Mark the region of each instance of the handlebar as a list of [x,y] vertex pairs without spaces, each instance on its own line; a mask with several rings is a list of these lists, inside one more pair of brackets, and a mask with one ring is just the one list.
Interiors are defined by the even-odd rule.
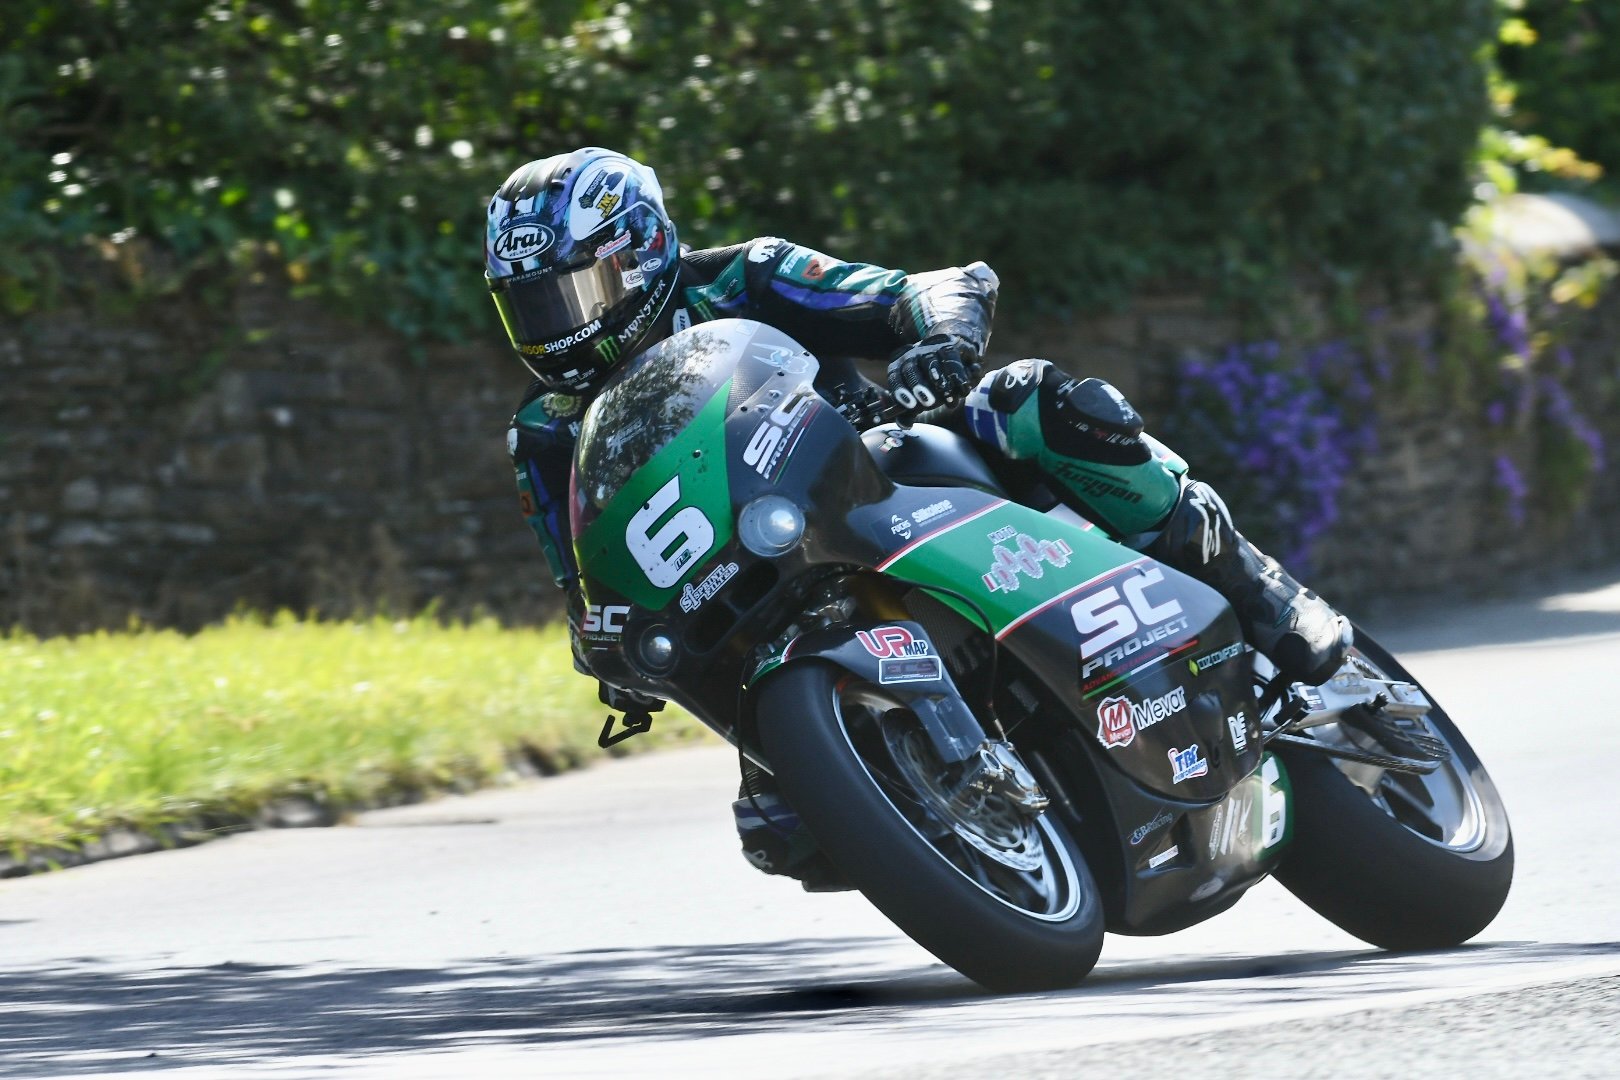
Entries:
[[908,417],[912,411],[905,408],[896,399],[892,392],[876,385],[868,385],[852,391],[846,391],[835,405],[836,410],[858,430],[865,430],[883,423]]

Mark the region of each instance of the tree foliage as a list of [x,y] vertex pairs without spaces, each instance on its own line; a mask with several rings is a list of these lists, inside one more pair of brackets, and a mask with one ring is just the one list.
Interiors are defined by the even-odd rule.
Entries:
[[680,0],[614,5],[574,0],[81,0],[9,5],[0,28],[0,300],[16,312],[36,303],[61,254],[83,239],[109,250],[146,244],[176,270],[146,284],[192,280],[271,255],[293,284],[416,337],[492,330],[478,275],[484,199],[521,162],[585,143],[623,148],[658,168],[685,241],[703,246],[771,232],[861,259],[914,268],[985,258],[1001,272],[1011,307],[1092,308],[1167,276],[1244,295],[1298,266],[1398,275],[1433,250],[1436,225],[1454,221],[1469,197],[1467,173],[1487,107],[1481,49],[1496,30],[1492,0],[1173,0],[1152,4],[1107,0],[804,0]]
[[1620,174],[1620,5],[1600,0],[1503,0],[1510,14],[1505,24],[1499,59],[1504,74],[1512,87],[1511,120],[1520,131],[1532,131],[1557,146],[1567,148],[1582,159],[1601,167],[1613,191]]

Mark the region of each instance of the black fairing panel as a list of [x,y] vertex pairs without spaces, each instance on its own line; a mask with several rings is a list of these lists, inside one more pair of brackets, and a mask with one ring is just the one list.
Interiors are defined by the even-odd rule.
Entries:
[[967,440],[944,428],[927,424],[900,425],[887,424],[864,431],[862,440],[885,475],[895,482],[913,486],[934,487],[968,486],[998,494],[1005,494],[994,473]]

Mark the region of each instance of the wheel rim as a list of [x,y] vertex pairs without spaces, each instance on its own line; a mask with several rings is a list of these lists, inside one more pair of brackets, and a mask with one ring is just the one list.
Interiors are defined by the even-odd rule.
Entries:
[[997,796],[981,796],[968,805],[949,798],[940,782],[938,762],[916,716],[897,698],[873,685],[846,681],[838,686],[833,702],[842,735],[878,792],[934,855],[986,895],[1033,919],[1056,922],[1071,918],[1083,903],[1080,879],[1068,852],[1044,814],[1030,820]]
[[[1461,854],[1479,849],[1487,840],[1487,819],[1484,804],[1466,768],[1462,765],[1455,745],[1426,714],[1418,720],[1427,733],[1442,740],[1451,751],[1450,757],[1430,774],[1401,773],[1366,764],[1334,759],[1333,764],[1377,807],[1412,834],[1436,846]],[[1374,738],[1348,725],[1337,722],[1310,728],[1308,734],[1326,743],[1357,750],[1388,753]],[[1403,672],[1388,673],[1360,650],[1352,649],[1348,660],[1365,675],[1378,680],[1413,681]]]

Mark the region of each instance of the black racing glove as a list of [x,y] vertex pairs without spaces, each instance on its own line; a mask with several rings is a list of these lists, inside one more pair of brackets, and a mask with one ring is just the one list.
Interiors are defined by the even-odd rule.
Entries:
[[908,347],[891,361],[888,368],[890,390],[897,403],[908,412],[917,412],[954,405],[965,397],[981,370],[978,356],[970,345],[948,334],[936,334]]

